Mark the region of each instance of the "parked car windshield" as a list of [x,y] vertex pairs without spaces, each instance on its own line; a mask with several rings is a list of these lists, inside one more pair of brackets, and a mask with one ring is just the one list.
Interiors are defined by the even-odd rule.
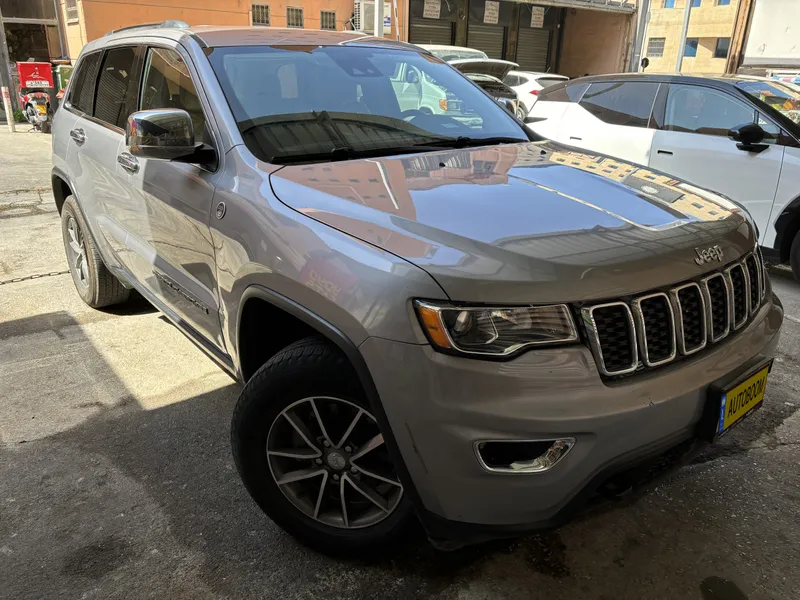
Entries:
[[458,147],[530,140],[523,129],[507,112],[455,70],[435,57],[409,50],[342,46],[308,47],[215,47],[209,57],[248,149],[261,160],[280,163],[306,161],[336,160],[423,150],[427,147]]
[[800,92],[778,82],[760,81],[742,81],[737,83],[737,87],[782,113],[794,122],[800,124]]

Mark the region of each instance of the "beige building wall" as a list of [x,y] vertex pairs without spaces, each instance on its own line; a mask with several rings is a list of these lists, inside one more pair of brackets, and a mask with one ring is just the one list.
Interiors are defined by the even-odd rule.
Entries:
[[634,15],[578,9],[568,9],[563,32],[564,37],[559,68],[559,73],[573,78],[582,76],[625,71],[626,51]]
[[[716,0],[701,0],[701,7],[692,7],[686,38],[698,38],[697,57],[684,57],[681,69],[682,73],[721,73],[725,72],[726,58],[713,58],[718,38],[728,38],[732,36],[739,0],[731,0],[730,5],[718,5]],[[650,62],[647,72],[675,73],[686,6],[687,0],[675,0],[675,8],[663,8],[664,0],[655,0],[651,6],[651,17],[647,28],[643,54],[649,58]],[[651,38],[665,38],[663,57],[655,57],[647,54],[648,43]]]
[[[193,25],[225,25],[246,26],[252,23],[252,1],[242,0],[77,0],[79,18],[70,20],[66,16],[66,0],[59,0],[66,31],[68,55],[74,61],[85,44],[104,35],[111,30],[133,25],[170,20],[180,20]],[[287,7],[302,7],[304,11],[304,29],[319,29],[321,24],[321,10],[336,11],[336,30],[344,30],[346,21],[350,19],[354,5],[353,0],[256,0],[256,4],[269,6],[270,27],[287,27]],[[405,2],[398,1],[401,40],[405,35]],[[392,14],[392,29],[391,38],[395,38],[397,24]]]

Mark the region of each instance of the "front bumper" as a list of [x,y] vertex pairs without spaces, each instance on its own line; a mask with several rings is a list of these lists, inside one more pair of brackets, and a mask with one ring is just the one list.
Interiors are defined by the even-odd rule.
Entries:
[[[437,353],[430,346],[394,342],[377,338],[367,339],[360,349],[372,375],[396,441],[428,521],[445,531],[451,525],[472,526],[485,533],[493,529],[499,534],[557,524],[583,500],[601,486],[642,463],[671,453],[685,456],[697,449],[695,431],[703,413],[709,384],[774,354],[784,311],[777,302],[767,302],[746,328],[695,357],[616,382],[602,382],[590,350],[582,344],[529,352],[507,363],[466,359]],[[480,466],[472,447],[477,440],[574,438],[577,444],[553,469],[539,474],[489,473]]]

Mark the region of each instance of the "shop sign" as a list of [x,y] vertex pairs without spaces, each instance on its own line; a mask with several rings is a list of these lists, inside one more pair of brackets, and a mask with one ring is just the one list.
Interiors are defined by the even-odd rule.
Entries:
[[441,0],[424,0],[423,18],[436,19],[440,19],[441,5]]
[[491,0],[486,0],[485,5],[484,19],[484,23],[491,24],[497,24],[499,20],[499,1]]
[[543,7],[531,7],[531,17],[530,28],[543,28],[544,24],[545,8]]

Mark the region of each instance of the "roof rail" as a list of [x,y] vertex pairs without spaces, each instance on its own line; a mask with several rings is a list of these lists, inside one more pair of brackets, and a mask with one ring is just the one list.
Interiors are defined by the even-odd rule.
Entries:
[[138,29],[165,28],[171,28],[184,29],[190,27],[188,23],[178,20],[166,20],[159,23],[146,23],[124,27],[110,31],[105,34],[106,36],[125,31]]

